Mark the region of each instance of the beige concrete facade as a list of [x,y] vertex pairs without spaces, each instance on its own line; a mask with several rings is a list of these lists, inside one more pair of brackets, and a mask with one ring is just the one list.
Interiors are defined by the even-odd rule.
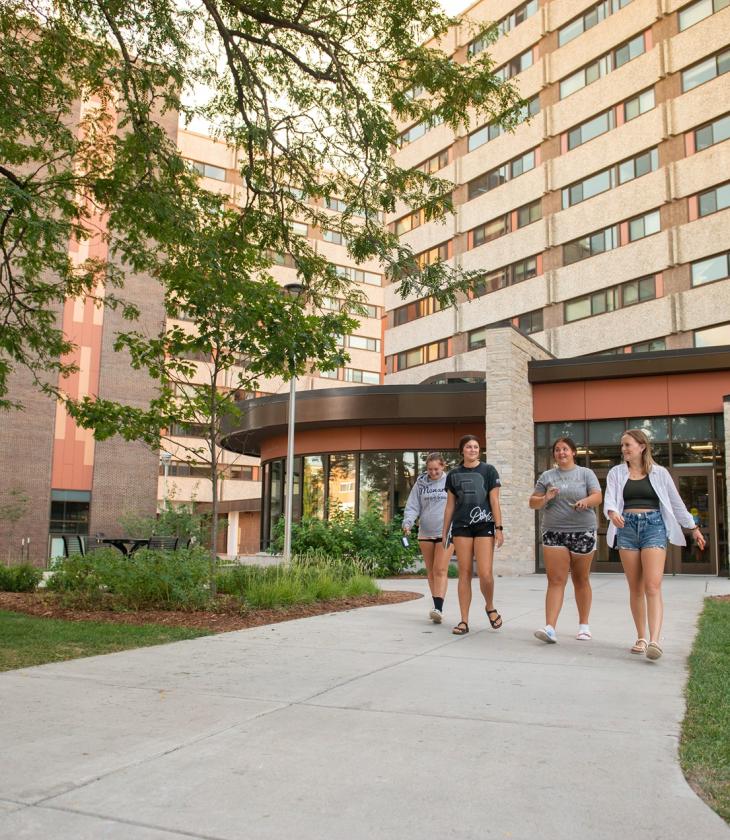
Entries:
[[[543,329],[532,328],[531,337],[559,358],[608,351],[631,352],[633,346],[655,340],[667,348],[694,346],[694,331],[730,322],[730,278],[692,287],[691,263],[730,250],[730,208],[697,218],[697,194],[724,184],[730,171],[730,139],[695,152],[694,131],[730,113],[730,77],[721,74],[683,92],[683,70],[726,49],[730,36],[730,8],[721,9],[680,32],[679,12],[691,4],[672,0],[632,0],[619,9],[619,2],[604,4],[614,13],[559,47],[558,31],[596,5],[595,0],[540,0],[533,13],[488,49],[497,67],[532,49],[532,64],[513,78],[524,98],[540,97],[540,112],[510,134],[502,134],[469,151],[468,137],[483,124],[475,121],[455,132],[441,125],[394,152],[398,164],[411,167],[450,147],[450,164],[437,174],[455,182],[455,211],[444,223],[430,222],[401,235],[417,252],[453,238],[452,264],[486,273],[541,255],[536,275],[458,305],[455,312],[439,312],[386,330],[387,382],[419,382],[438,373],[471,368],[460,356],[469,346],[465,333],[541,310]],[[573,321],[566,320],[565,302],[652,274],[657,279],[654,299]],[[541,202],[541,219],[516,229],[513,214],[511,231],[474,248],[470,231],[534,201]],[[535,167],[469,200],[468,182],[535,149]],[[620,245],[569,264],[565,260],[564,245],[615,226]],[[450,358],[399,370],[397,355],[424,344],[452,337]],[[612,187],[568,207],[562,191],[611,167]],[[509,0],[481,0],[466,11],[467,18],[481,22],[501,19],[522,5]],[[569,150],[567,133],[611,108],[611,128]],[[607,56],[597,80],[561,98],[561,81]],[[461,26],[444,40],[457,61],[466,61],[471,30]],[[656,148],[655,166],[647,173],[626,178],[626,161]],[[659,210],[661,229],[639,239],[629,221]],[[653,91],[653,104],[635,115],[628,102],[645,91]],[[630,41],[639,52],[623,64],[616,51]],[[387,287],[384,304],[389,312],[404,303]],[[389,221],[405,216],[411,208],[401,206]]]

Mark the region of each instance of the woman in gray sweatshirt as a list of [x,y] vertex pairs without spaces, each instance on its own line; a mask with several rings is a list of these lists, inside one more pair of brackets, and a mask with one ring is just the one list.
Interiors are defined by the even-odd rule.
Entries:
[[419,519],[418,541],[426,568],[433,605],[428,617],[435,623],[442,623],[443,607],[447,586],[447,572],[450,553],[441,545],[441,537],[447,494],[445,487],[446,475],[444,471],[445,461],[440,453],[434,452],[429,454],[426,465],[426,472],[418,477],[409,495],[404,512],[403,531],[408,536],[415,522]]

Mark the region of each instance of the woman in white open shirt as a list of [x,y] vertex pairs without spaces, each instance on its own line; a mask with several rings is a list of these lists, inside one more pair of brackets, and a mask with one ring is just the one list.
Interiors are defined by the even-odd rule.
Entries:
[[[661,586],[665,565],[667,540],[676,545],[686,545],[682,528],[691,529],[700,549],[705,547],[704,537],[685,506],[668,471],[653,461],[650,440],[642,430],[629,430],[621,437],[621,451],[624,462],[612,468],[608,473],[603,511],[610,522],[607,533],[608,546],[613,546],[616,540],[630,592],[630,605],[637,632],[637,640],[630,649],[633,654],[645,654],[651,661],[660,658],[663,652],[659,643],[663,618],[663,605]],[[649,640],[645,635],[648,617]]]

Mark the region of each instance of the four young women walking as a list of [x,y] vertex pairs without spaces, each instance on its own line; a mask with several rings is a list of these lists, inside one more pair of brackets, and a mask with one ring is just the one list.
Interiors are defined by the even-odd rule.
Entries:
[[[453,541],[459,569],[458,594],[461,619],[452,632],[457,635],[467,635],[472,591],[472,562],[474,558],[487,617],[493,629],[502,628],[502,619],[494,604],[493,558],[495,545],[500,548],[504,540],[499,495],[501,483],[495,466],[480,461],[480,446],[477,437],[468,434],[459,441],[460,465],[444,475],[444,460],[438,452],[428,456],[426,473],[419,477],[408,498],[402,527],[407,535],[419,518],[418,540],[426,567],[434,605],[429,615],[434,622],[441,623],[447,583],[448,548]],[[705,539],[683,502],[667,470],[653,462],[650,440],[642,430],[625,431],[621,439],[622,463],[609,470],[603,511],[610,521],[606,541],[611,548],[616,540],[629,588],[631,610],[638,636],[630,651],[656,661],[663,654],[660,642],[663,617],[662,585],[668,541],[676,545],[686,545],[682,529],[691,529],[700,551],[705,549]],[[542,546],[547,577],[546,624],[533,635],[548,644],[557,642],[556,628],[569,573],[572,578],[578,610],[578,641],[591,639],[589,620],[592,597],[589,574],[596,547],[596,509],[602,498],[599,482],[593,471],[576,464],[577,447],[569,437],[559,437],[551,449],[556,466],[542,473],[529,500],[530,508],[543,511]]]

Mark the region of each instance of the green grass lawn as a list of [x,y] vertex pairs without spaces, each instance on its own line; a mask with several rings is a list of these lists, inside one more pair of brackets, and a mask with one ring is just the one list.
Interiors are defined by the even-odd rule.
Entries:
[[208,635],[207,631],[184,628],[151,625],[139,626],[98,622],[77,622],[33,617],[11,611],[0,611],[0,671],[114,652],[138,647],[156,645],[174,641]]
[[707,599],[699,623],[699,629],[689,661],[689,679],[686,691],[687,711],[683,726],[680,755],[683,771],[690,782],[714,810],[730,823],[730,601]]

